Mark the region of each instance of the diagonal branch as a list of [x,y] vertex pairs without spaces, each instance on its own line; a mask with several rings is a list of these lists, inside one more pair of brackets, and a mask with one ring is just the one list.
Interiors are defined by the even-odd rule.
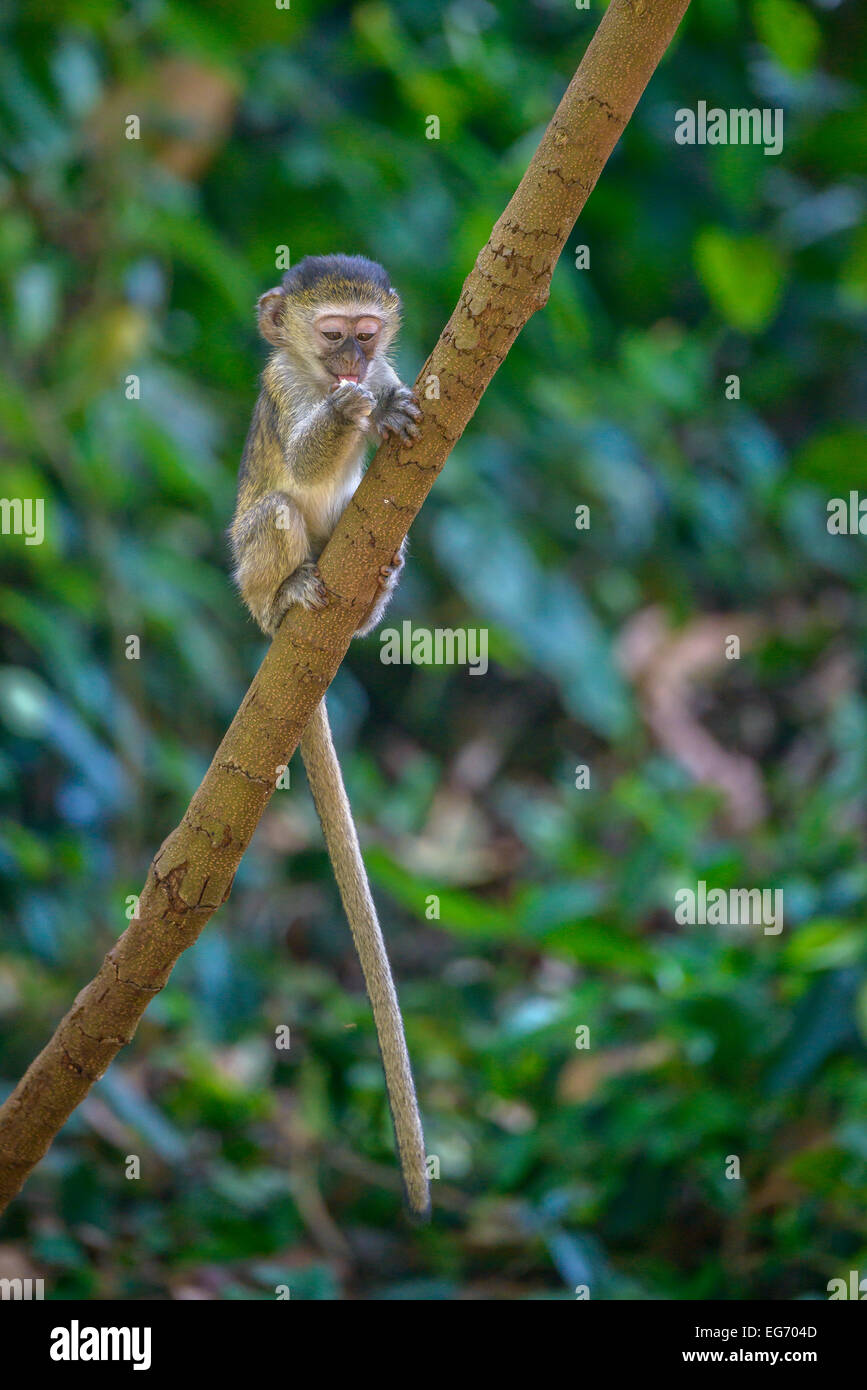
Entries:
[[416,384],[425,409],[420,436],[410,447],[391,440],[379,450],[318,564],[331,601],[316,615],[296,607],[283,622],[184,817],[155,856],[134,918],[0,1111],[0,1212],[19,1190],[59,1129],[133,1033],[150,999],[163,988],[179,955],[195,941],[210,916],[228,897],[236,869],[276,786],[277,769],[288,761],[313,710],[333,678],[359,622],[372,606],[378,569],[395,553],[437,476],[522,327],[546,302],[554,266],[574,223],[688,5],[689,0],[612,0],[525,174],[467,278],[458,303]]

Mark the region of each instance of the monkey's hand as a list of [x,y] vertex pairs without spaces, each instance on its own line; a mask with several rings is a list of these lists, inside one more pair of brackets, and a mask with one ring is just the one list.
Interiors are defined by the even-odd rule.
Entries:
[[380,567],[378,579],[378,592],[370,613],[364,622],[359,626],[354,635],[360,637],[368,634],[378,625],[398,583],[405,561],[406,539],[389,563]]
[[384,440],[391,434],[397,434],[404,443],[411,443],[419,434],[418,422],[422,414],[414,390],[399,382],[392,387],[387,388],[378,401],[371,417],[372,424]]
[[331,391],[327,399],[328,406],[333,415],[343,423],[367,431],[369,418],[376,407],[376,399],[368,389],[358,383],[347,381],[341,381]]

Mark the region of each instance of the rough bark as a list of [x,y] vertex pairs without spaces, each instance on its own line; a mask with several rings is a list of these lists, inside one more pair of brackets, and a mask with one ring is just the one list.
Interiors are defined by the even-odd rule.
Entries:
[[[133,1033],[150,999],[163,988],[179,955],[194,943],[210,916],[227,899],[237,866],[274,791],[278,767],[287,763],[313,710],[334,677],[360,619],[371,607],[378,570],[395,552],[520,329],[547,300],[552,271],[574,223],[688,5],[688,0],[612,0],[525,174],[465,282],[459,302],[416,382],[425,410],[419,439],[409,447],[391,440],[379,450],[321,558],[320,569],[329,594],[328,607],[314,615],[296,608],[281,626],[184,817],[157,852],[140,898],[139,910],[0,1111],[0,1212],[19,1190],[59,1129]],[[439,382],[439,399],[428,399],[424,388],[433,376]]]

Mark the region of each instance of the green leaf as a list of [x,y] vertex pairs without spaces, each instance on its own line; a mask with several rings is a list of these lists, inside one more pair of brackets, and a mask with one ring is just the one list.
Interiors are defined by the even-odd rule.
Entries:
[[785,961],[793,967],[811,971],[824,970],[852,964],[862,959],[867,953],[867,937],[862,923],[852,923],[829,918],[815,921],[799,928],[789,942],[785,950]]
[[813,436],[798,452],[794,460],[794,467],[798,475],[832,491],[837,496],[863,485],[865,452],[867,448],[867,429],[853,425],[825,431]]
[[766,238],[757,235],[737,236],[719,228],[705,228],[697,239],[694,255],[699,275],[714,306],[731,326],[745,332],[757,332],[766,327],[775,315],[784,282],[784,266],[780,254]]
[[768,47],[783,67],[794,74],[802,74],[812,70],[821,42],[821,34],[817,20],[798,0],[756,0],[753,9],[753,18],[756,30],[763,43]]

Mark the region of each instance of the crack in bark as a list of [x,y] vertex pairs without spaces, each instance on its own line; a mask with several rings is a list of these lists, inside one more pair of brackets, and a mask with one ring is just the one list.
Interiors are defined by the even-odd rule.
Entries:
[[555,177],[568,189],[576,188],[585,189],[589,192],[586,181],[579,176],[572,178],[567,178],[565,174],[556,166],[547,166],[542,170],[546,174]]
[[222,761],[217,766],[223,770],[242,776],[249,781],[266,787],[272,789],[274,784],[271,779],[259,777],[249,772],[239,764],[232,761]]
[[189,865],[189,861],[185,860],[175,866],[164,875],[155,874],[156,881],[163,890],[168,900],[171,912],[182,917],[190,910],[190,906],[179,892],[179,886],[185,878]]
[[609,119],[617,121],[625,126],[626,122],[615,110],[611,103],[593,93],[587,93],[584,98],[587,103],[594,105],[603,111]]
[[[151,986],[141,984],[131,979],[125,979],[121,977],[118,962],[114,959],[113,952],[109,952],[103,963],[108,964],[114,973],[116,982],[121,987],[131,989],[154,996],[160,992],[163,986]],[[109,990],[105,990],[95,1003],[100,1003],[105,997]]]
[[61,1049],[63,1064],[67,1071],[73,1072],[77,1076],[83,1079],[87,1079],[92,1083],[99,1079],[103,1073],[94,1073],[90,1071],[81,1064],[76,1062],[68,1051],[64,1045]]
[[122,1036],[118,1036],[110,1034],[102,1035],[94,1035],[87,1032],[78,1020],[71,1019],[69,1026],[74,1028],[86,1039],[97,1044],[102,1044],[108,1042],[116,1043],[118,1047],[127,1045],[131,1041],[133,1034]]
[[183,823],[188,825],[195,833],[199,833],[205,836],[214,849],[219,850],[228,848],[233,842],[233,835],[230,827],[224,823],[218,823],[222,833],[218,840],[215,834],[204,825],[195,821],[188,811],[183,818]]

